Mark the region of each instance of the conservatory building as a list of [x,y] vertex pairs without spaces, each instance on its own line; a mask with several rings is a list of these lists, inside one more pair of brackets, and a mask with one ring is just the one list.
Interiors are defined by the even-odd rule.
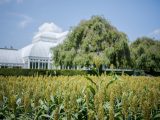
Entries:
[[60,28],[59,28],[53,23],[45,23],[39,28],[39,32],[33,37],[32,43],[22,48],[17,50],[18,49],[9,48],[11,49],[5,48],[0,48],[0,68],[19,68],[44,69],[53,69],[54,67],[52,60],[52,55],[51,48],[55,47],[59,44],[62,43],[66,36],[68,32],[62,32]]

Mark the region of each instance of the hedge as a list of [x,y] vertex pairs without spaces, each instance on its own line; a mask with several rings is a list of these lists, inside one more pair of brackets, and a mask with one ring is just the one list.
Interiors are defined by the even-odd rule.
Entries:
[[51,70],[35,69],[25,69],[9,68],[1,68],[0,71],[0,75],[5,76],[32,76],[41,75],[45,75],[49,76],[49,75],[53,76],[57,76],[62,75],[66,76],[81,75],[86,75],[87,73],[86,71],[80,70]]
[[[54,76],[58,76],[62,75],[65,76],[82,75],[86,75],[88,74],[93,75],[97,75],[97,73],[93,70],[52,70],[36,69],[26,69],[10,68],[0,68],[0,75],[5,76],[32,76],[41,75],[45,76],[43,75],[51,76],[49,75]],[[141,76],[151,75],[152,76],[160,76],[160,72],[150,72],[144,71],[146,72],[142,71],[136,71],[132,70],[134,71],[114,71],[115,74],[120,75],[123,73],[128,75]],[[112,73],[112,71],[101,71],[102,72],[99,74],[105,73],[103,74],[111,75]]]

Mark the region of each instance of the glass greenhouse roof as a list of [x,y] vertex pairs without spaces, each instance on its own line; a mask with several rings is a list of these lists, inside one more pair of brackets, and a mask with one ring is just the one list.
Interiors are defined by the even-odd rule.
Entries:
[[19,51],[14,49],[7,49],[1,48],[0,51],[0,63],[13,63],[14,64],[19,63],[19,64],[23,63],[21,55]]

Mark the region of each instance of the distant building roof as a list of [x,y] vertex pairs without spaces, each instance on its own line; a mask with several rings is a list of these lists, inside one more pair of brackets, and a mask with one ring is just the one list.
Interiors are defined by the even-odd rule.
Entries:
[[1,48],[0,49],[0,63],[8,63],[9,65],[9,63],[13,64],[11,63],[15,64],[19,64],[23,63],[22,58],[19,51],[15,49]]

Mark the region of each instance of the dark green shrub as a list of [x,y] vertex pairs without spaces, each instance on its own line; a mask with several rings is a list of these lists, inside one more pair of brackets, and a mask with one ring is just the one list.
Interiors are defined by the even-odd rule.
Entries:
[[62,75],[66,76],[81,75],[85,75],[87,74],[86,71],[82,70],[50,70],[34,69],[25,69],[9,68],[1,68],[0,71],[0,75],[5,76],[32,76],[41,75],[45,75],[49,76],[49,75],[53,76],[57,76]]

